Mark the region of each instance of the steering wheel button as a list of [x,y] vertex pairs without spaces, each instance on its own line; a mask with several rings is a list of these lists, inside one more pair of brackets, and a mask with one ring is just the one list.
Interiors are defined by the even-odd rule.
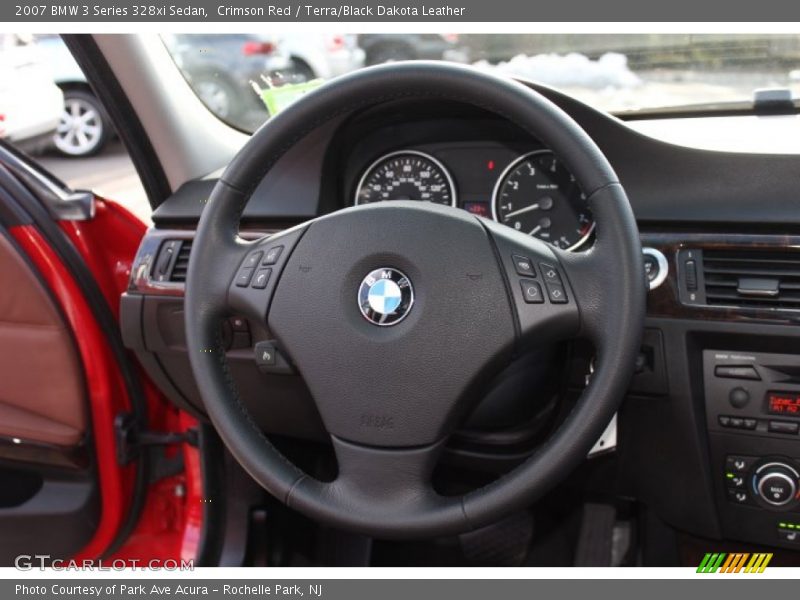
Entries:
[[558,272],[556,268],[550,264],[544,263],[540,263],[540,267],[542,272],[543,277],[546,283],[550,284],[551,283],[555,284],[562,285],[562,281]]
[[535,270],[531,261],[529,258],[519,255],[512,255],[512,257],[517,274],[524,276],[536,277]]
[[245,260],[242,266],[246,268],[252,268],[256,267],[261,259],[263,252],[257,251],[258,252],[251,253]]
[[251,287],[257,289],[262,289],[266,288],[270,278],[272,270],[271,268],[263,268],[258,270],[253,280]]
[[536,304],[543,303],[544,300],[541,288],[538,282],[525,279],[521,279],[520,282],[523,296],[526,303]]
[[562,285],[553,283],[547,283],[546,286],[549,298],[552,304],[564,304],[568,301],[565,289]]
[[278,260],[283,249],[283,246],[277,246],[268,250],[264,258],[263,265],[274,265]]
[[242,267],[239,272],[236,279],[236,286],[241,287],[247,287],[249,284],[253,274],[254,268]]
[[277,353],[274,344],[270,341],[257,342],[254,348],[256,363],[260,366],[272,366],[276,364],[276,359]]

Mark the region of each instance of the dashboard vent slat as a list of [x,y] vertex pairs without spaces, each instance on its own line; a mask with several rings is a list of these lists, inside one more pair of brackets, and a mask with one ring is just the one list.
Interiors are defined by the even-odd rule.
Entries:
[[702,260],[704,280],[705,302],[709,305],[754,308],[787,309],[800,310],[800,252],[787,250],[704,250]]
[[170,272],[169,281],[174,282],[185,282],[192,244],[192,240],[183,240],[182,242],[173,266]]
[[787,275],[800,279],[800,270],[778,269],[771,268],[764,266],[767,268],[748,267],[740,268],[735,266],[723,268],[711,265],[705,267],[705,274],[712,274],[746,276],[764,276],[771,277]]

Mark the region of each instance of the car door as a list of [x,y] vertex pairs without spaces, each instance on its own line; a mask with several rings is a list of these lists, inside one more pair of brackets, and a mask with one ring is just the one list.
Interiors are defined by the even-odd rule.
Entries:
[[[119,297],[127,285],[131,262],[146,226],[121,206],[84,192],[74,192],[8,145],[0,144],[0,533],[0,566],[26,565],[34,555],[44,556],[43,562],[69,559],[178,557],[193,551],[182,544],[188,520],[184,455],[174,446],[192,435],[184,432],[195,425],[189,417],[169,409],[165,400],[145,378],[124,349],[117,319]],[[148,517],[148,511],[170,514],[165,525],[165,516]],[[160,432],[142,435],[154,423]],[[143,438],[158,451],[154,452],[144,447]]]

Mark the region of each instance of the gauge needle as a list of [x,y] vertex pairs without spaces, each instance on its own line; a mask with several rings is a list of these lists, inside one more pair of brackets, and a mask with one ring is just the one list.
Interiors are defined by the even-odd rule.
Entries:
[[505,215],[504,220],[508,220],[508,219],[513,217],[530,211],[539,209],[540,207],[538,203],[536,203],[531,205],[517,210],[512,212]]
[[542,226],[541,225],[537,225],[534,229],[530,231],[528,235],[534,235],[539,232],[542,228]]

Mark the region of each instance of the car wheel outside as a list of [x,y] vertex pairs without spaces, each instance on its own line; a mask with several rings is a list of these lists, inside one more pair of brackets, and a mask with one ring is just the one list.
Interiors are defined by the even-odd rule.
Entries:
[[55,134],[53,140],[56,149],[63,154],[72,157],[87,157],[98,153],[105,145],[111,135],[111,125],[98,99],[91,93],[76,89],[67,89],[64,93],[64,109]]

